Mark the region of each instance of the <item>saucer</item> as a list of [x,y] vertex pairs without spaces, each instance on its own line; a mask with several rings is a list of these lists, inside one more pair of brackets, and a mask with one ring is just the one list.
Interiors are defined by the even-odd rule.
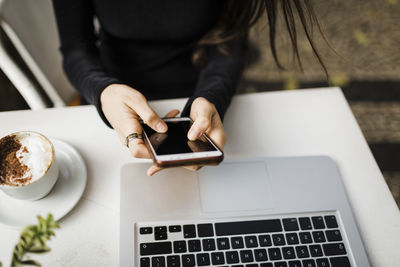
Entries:
[[16,227],[32,224],[37,224],[37,215],[44,217],[49,213],[53,214],[55,220],[59,220],[71,211],[81,198],[85,188],[87,180],[87,173],[85,164],[82,158],[75,148],[65,142],[51,138],[50,139],[54,146],[55,150],[56,159],[59,166],[59,176],[55,185],[49,194],[40,200],[30,201],[18,200],[10,197],[0,190],[0,223],[3,224]]

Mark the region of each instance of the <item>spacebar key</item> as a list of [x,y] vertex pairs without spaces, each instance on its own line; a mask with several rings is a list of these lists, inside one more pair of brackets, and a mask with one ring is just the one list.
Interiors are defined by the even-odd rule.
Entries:
[[282,232],[282,227],[281,223],[279,219],[272,219],[270,220],[261,220],[249,221],[229,222],[217,223],[215,224],[216,234],[218,236],[232,235],[245,234],[266,233],[275,232]]
[[168,254],[172,253],[172,243],[170,242],[156,242],[152,243],[141,243],[140,246],[140,255],[143,256],[153,255]]

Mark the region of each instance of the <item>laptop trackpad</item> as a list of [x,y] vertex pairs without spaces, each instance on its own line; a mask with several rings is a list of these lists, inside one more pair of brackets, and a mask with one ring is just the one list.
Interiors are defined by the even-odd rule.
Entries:
[[272,196],[272,191],[270,179],[267,173],[265,163],[263,162],[225,162],[216,167],[205,167],[198,172],[198,178],[199,182],[201,203],[203,212],[243,211],[270,209],[274,207],[274,202]]

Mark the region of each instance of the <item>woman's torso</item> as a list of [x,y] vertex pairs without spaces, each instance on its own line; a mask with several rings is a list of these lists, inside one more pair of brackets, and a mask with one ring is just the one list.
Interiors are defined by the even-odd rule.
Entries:
[[194,46],[198,40],[216,24],[224,1],[216,0],[115,0],[93,0],[96,15],[100,23],[100,54],[105,69],[120,80],[142,91],[149,99],[183,97],[191,94],[197,81],[198,72],[192,64],[191,59]]

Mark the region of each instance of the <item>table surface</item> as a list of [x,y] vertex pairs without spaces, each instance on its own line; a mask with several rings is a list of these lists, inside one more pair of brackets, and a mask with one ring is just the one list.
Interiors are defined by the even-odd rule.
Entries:
[[[397,266],[400,261],[400,213],[357,123],[340,89],[335,87],[317,89],[273,92],[241,95],[235,97],[226,115],[224,123],[228,138],[225,148],[226,159],[237,159],[242,157],[275,156],[327,155],[336,161],[341,171],[346,189],[368,254],[372,265],[381,267],[390,266]],[[56,236],[49,244],[52,249],[51,253],[32,256],[45,266],[119,266],[119,190],[120,168],[125,162],[144,161],[131,158],[128,150],[121,145],[114,131],[106,127],[99,118],[93,106],[81,106],[34,111],[0,112],[0,136],[23,130],[39,131],[47,136],[66,141],[77,149],[84,159],[88,170],[88,182],[83,197],[75,208],[60,221],[61,229],[56,231]],[[21,230],[0,225],[0,259],[5,267],[9,265],[12,251]],[[186,99],[175,99],[151,102],[151,106],[161,115],[173,108],[183,108]]]

